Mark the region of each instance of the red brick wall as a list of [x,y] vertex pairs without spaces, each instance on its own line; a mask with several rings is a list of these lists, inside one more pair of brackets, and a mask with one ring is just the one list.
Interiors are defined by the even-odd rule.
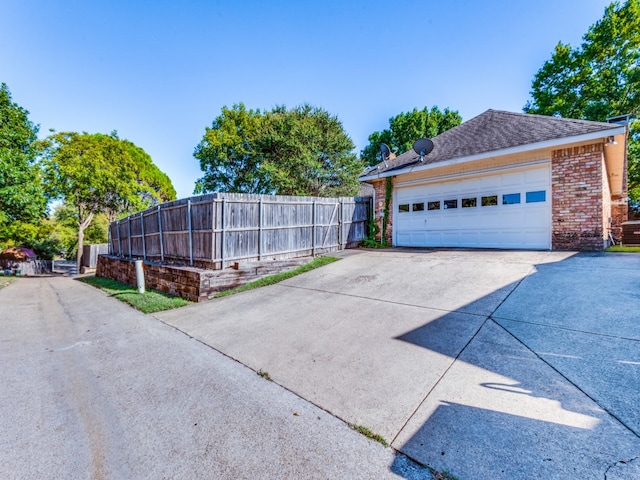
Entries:
[[[269,275],[292,269],[311,261],[314,257],[299,257],[285,260],[245,262],[234,268],[227,268],[223,270],[208,270],[195,267],[169,265],[145,261],[143,267],[146,288],[160,291],[195,302],[207,300],[211,295]],[[96,276],[111,279],[131,285],[137,284],[134,260],[105,255],[99,255],[97,265]]]
[[608,184],[604,187],[607,180],[604,174],[604,159],[602,143],[557,150],[552,152],[552,249],[566,250],[603,251],[605,239],[609,236],[606,226],[611,215],[610,196],[605,203],[604,199],[608,194]]
[[[192,301],[207,299],[206,292],[201,292],[201,276],[199,271],[193,268],[164,265],[148,262],[143,262],[143,268],[145,279],[145,288],[157,290]],[[137,285],[135,266],[135,261],[111,256],[99,255],[95,276],[111,279],[131,285]]]

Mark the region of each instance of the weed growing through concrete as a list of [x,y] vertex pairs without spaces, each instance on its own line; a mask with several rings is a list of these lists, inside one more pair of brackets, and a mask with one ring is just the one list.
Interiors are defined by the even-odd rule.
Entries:
[[454,476],[445,470],[441,472],[437,471],[432,471],[433,480],[459,480],[458,477]]
[[350,427],[365,436],[369,438],[382,444],[383,446],[388,447],[389,445],[387,441],[381,435],[373,433],[369,428],[360,425],[350,424]]
[[268,372],[266,371],[260,370],[256,373],[260,376],[265,379],[269,381],[273,381],[272,380]]

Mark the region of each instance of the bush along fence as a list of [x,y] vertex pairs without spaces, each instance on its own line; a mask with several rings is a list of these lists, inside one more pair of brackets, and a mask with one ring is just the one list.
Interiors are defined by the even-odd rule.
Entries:
[[222,269],[240,262],[276,260],[318,255],[356,246],[367,236],[367,221],[371,210],[370,199],[363,197],[344,197],[334,198],[215,193],[165,203],[110,224],[109,233],[109,254],[122,258],[136,258],[163,264],[185,265],[209,269]]

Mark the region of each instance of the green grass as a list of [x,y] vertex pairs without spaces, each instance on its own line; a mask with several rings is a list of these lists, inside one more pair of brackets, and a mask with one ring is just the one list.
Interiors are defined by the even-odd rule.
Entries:
[[285,280],[337,261],[339,258],[328,256],[324,257],[316,257],[313,261],[291,270],[264,277],[229,290],[223,291],[213,295],[213,298],[219,298],[250,290],[278,283]]
[[0,276],[0,288],[2,288],[8,285],[14,281],[15,279],[14,277],[4,276]]
[[640,253],[640,247],[637,247],[618,245],[607,247],[606,252],[616,252],[635,253]]
[[98,277],[85,277],[78,280],[102,290],[121,301],[144,313],[151,313],[181,307],[192,303],[182,298],[173,296],[153,290],[146,290],[144,294],[139,294],[137,288],[114,280]]
[[354,430],[369,438],[382,444],[383,446],[388,447],[389,445],[387,441],[381,435],[373,433],[370,429],[364,426],[360,425],[350,424],[349,426]]

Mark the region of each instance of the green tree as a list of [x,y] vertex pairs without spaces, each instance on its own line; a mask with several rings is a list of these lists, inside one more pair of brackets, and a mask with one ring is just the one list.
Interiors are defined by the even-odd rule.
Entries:
[[373,132],[368,138],[369,143],[361,152],[360,157],[369,167],[382,161],[379,156],[381,143],[385,143],[392,149],[402,153],[411,149],[416,139],[423,138],[432,138],[462,123],[462,118],[457,111],[453,111],[446,108],[442,111],[434,105],[430,110],[426,106],[421,110],[414,109],[409,112],[403,112],[389,119],[389,128],[379,132]]
[[[534,77],[532,84],[531,98],[524,107],[524,112],[531,113],[603,121],[609,117],[627,114],[636,117],[640,107],[640,0],[628,0],[623,4],[615,2],[606,7],[603,18],[589,28],[580,47],[574,48],[566,44],[558,43],[550,60],[546,61]],[[640,149],[638,145],[640,138],[640,122],[636,120],[630,124],[629,151],[629,192],[633,199],[640,202]]]
[[[109,211],[109,217],[110,221],[114,221],[116,214],[122,216],[140,211],[163,202],[171,201],[177,198],[176,192],[169,177],[154,164],[149,154],[142,148],[127,140],[120,140],[121,143],[131,157],[133,164],[135,178],[135,182],[133,185],[134,195],[126,200],[123,208],[119,211]],[[112,132],[111,136],[118,138],[116,132]]]
[[195,149],[194,155],[200,162],[200,166],[205,175],[196,182],[195,193],[214,192],[263,193],[271,193],[273,189],[269,182],[266,172],[261,167],[262,162],[259,153],[255,151],[255,141],[258,136],[258,130],[264,117],[259,110],[247,110],[243,104],[234,104],[232,108],[223,107],[222,112],[213,122],[211,127],[206,127],[205,134],[202,140]]
[[29,112],[13,102],[7,85],[3,83],[0,87],[0,247],[6,246],[10,243],[26,243],[36,230],[37,226],[44,217],[48,205],[41,180],[40,170],[37,161],[39,151],[37,142],[38,126],[33,124],[28,118]]
[[230,109],[224,107],[193,153],[205,174],[196,184],[196,194],[211,191],[223,191],[249,193],[270,193],[288,195],[310,195],[319,196],[354,195],[359,189],[357,178],[363,166],[353,152],[354,146],[337,118],[322,109],[308,105],[304,105],[291,109],[281,106],[264,113],[257,110],[247,110],[242,103]]
[[337,196],[353,196],[359,191],[359,184],[357,177],[364,167],[353,152],[354,144],[345,132],[337,117],[320,108],[306,104],[289,110],[283,106],[277,107],[266,114],[260,128],[260,134],[255,143],[256,148],[260,153],[263,167],[275,192],[286,195]]
[[[102,213],[114,215],[162,201],[162,195],[166,198],[176,197],[173,187],[161,194],[150,186],[152,177],[148,174],[150,158],[140,149],[130,142],[119,139],[115,133],[111,135],[68,132],[61,132],[50,136],[45,143],[47,153],[43,162],[43,169],[47,187],[52,197],[63,199],[66,204],[73,207],[77,231],[77,260],[79,265],[86,231],[96,215]],[[157,173],[155,169],[151,169],[153,173]]]
[[[77,247],[78,243],[77,226],[78,221],[76,209],[72,205],[65,201],[58,205],[50,219],[47,220],[47,224],[49,233],[48,238],[51,244],[56,245],[58,252],[62,251],[68,259],[77,255]],[[102,213],[97,213],[90,224],[86,229],[84,233],[84,242],[89,244],[98,243],[106,243],[108,239],[108,231],[109,221],[108,214]]]

